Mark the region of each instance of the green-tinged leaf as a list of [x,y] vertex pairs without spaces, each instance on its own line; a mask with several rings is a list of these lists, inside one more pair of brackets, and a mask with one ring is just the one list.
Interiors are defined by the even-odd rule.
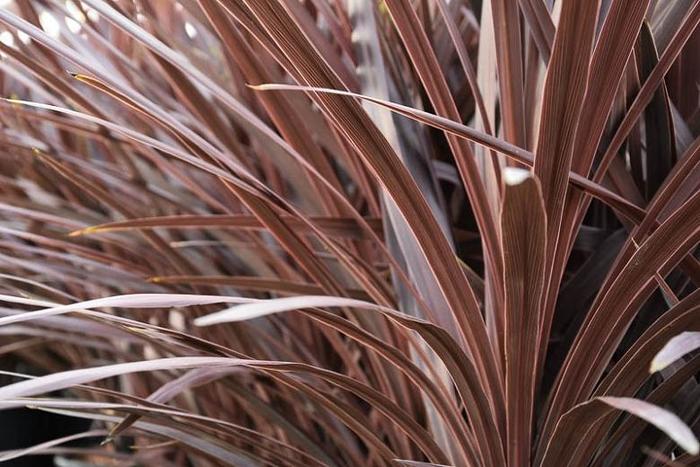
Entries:
[[[87,227],[70,233],[71,236],[87,235],[104,232],[145,229],[168,228],[210,228],[214,227],[244,229],[263,229],[264,227],[254,216],[240,215],[182,215],[178,216],[171,216],[150,218],[134,219]],[[352,219],[335,218],[312,218],[312,221],[329,234],[353,238],[360,237],[362,233],[357,225]],[[294,218],[290,218],[289,222],[297,229],[307,229],[307,227]],[[380,231],[382,224],[375,219],[367,219],[368,224]]]

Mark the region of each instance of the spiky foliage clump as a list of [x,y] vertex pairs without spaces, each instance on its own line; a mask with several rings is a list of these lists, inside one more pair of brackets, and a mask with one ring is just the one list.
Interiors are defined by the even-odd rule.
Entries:
[[[0,10],[0,89],[0,168],[0,325],[5,386],[0,387],[0,408],[26,406],[91,420],[95,429],[24,451],[0,454],[0,460],[40,452],[105,462],[157,465],[385,465],[528,466],[698,465],[699,372],[700,266],[695,253],[700,234],[699,1],[605,0],[381,0],[8,0]],[[109,441],[95,447],[64,447],[66,440],[99,435]]]

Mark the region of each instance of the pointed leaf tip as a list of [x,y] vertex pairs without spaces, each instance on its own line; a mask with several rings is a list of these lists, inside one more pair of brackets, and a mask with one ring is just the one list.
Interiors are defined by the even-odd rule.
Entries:
[[518,185],[522,183],[527,179],[532,177],[532,172],[529,170],[513,167],[506,167],[503,172],[503,179],[505,184],[512,186]]
[[89,232],[89,228],[84,228],[86,229],[80,229],[72,231],[67,234],[68,237],[76,237],[81,236]]
[[650,365],[649,373],[654,373],[662,370],[677,360],[691,352],[700,348],[700,332],[684,332],[670,339],[664,346],[654,357]]
[[619,410],[623,410],[644,420],[653,425],[667,435],[684,450],[692,455],[697,455],[700,451],[700,443],[691,429],[683,420],[673,413],[663,408],[647,402],[643,400],[625,397],[616,397],[607,396],[597,398],[606,404]]

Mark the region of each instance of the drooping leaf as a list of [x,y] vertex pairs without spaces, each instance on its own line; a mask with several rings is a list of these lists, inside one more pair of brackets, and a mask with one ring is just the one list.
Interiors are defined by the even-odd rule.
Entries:
[[576,406],[561,417],[544,455],[541,465],[546,466],[552,466],[559,465],[569,459],[576,450],[578,440],[581,433],[585,433],[594,427],[596,421],[614,410],[622,410],[643,419],[661,430],[685,450],[692,454],[697,454],[700,449],[700,444],[690,428],[679,418],[674,414],[662,408],[638,399],[607,396],[596,398]]
[[651,363],[649,371],[653,373],[662,370],[675,361],[692,352],[700,347],[700,332],[684,332],[670,339],[659,352],[654,357]]

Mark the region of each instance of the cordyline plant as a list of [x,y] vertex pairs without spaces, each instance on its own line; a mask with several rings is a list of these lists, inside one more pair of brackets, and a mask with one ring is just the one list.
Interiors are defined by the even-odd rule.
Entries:
[[[46,452],[98,463],[154,465],[309,465],[604,466],[699,465],[700,393],[700,299],[700,221],[699,0],[125,0],[3,0],[0,12],[0,253],[1,409],[27,407],[89,420],[90,430],[21,450],[0,453],[0,461]],[[79,448],[66,442],[97,435],[99,441]]]

